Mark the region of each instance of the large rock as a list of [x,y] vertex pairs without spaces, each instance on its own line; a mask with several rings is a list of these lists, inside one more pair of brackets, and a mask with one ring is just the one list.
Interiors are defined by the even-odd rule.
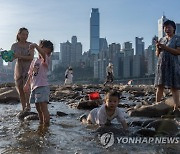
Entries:
[[96,100],[91,100],[83,101],[79,101],[77,105],[77,109],[90,109],[90,110],[94,108],[98,107],[104,102],[100,99]]
[[8,87],[3,87],[5,88],[1,88],[0,91],[0,103],[15,103],[19,102],[19,96],[15,87],[10,87],[12,88]]
[[157,134],[162,133],[164,133],[168,135],[174,135],[178,133],[178,125],[176,121],[175,120],[167,119],[159,119],[154,121],[153,121],[149,123],[146,127],[147,128],[153,128],[155,129]]
[[139,108],[132,110],[129,111],[129,115],[131,116],[148,117],[162,117],[160,116],[165,115],[169,113],[172,109],[172,107],[163,102],[160,103],[151,105],[143,105]]

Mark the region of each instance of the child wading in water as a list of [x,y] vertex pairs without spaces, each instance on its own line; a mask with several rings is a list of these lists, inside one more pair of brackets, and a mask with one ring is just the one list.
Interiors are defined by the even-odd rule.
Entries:
[[31,87],[30,102],[31,103],[35,103],[39,118],[40,122],[40,124],[47,125],[49,125],[50,119],[49,111],[48,110],[49,94],[50,92],[48,84],[47,77],[48,67],[50,63],[50,56],[53,51],[53,43],[47,40],[41,40],[39,45],[35,44],[35,43],[30,45],[30,50],[38,49],[37,50],[39,54],[39,57],[31,63],[30,68],[28,73],[29,75],[28,79],[24,87],[24,91],[27,92],[29,88],[29,86]]
[[115,118],[120,122],[125,130],[129,129],[123,116],[123,114],[119,107],[118,109],[119,99],[120,95],[119,94],[117,91],[111,91],[107,93],[105,97],[105,102],[102,106],[98,108],[93,108],[95,109],[91,110],[87,118],[87,120],[85,116],[83,116],[79,119],[84,123],[93,124],[99,124],[97,125],[102,126],[110,124],[111,121]]

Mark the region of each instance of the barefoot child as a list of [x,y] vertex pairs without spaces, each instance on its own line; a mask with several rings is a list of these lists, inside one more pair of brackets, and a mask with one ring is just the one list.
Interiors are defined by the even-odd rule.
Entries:
[[105,102],[102,106],[98,108],[93,108],[95,109],[91,110],[87,118],[87,120],[85,117],[81,117],[81,119],[80,119],[83,123],[94,124],[99,124],[97,125],[103,126],[109,124],[115,118],[120,122],[125,130],[128,128],[128,127],[123,116],[122,112],[119,107],[118,109],[119,99],[119,93],[116,91],[111,91],[107,93],[105,97]]
[[49,102],[49,92],[50,92],[47,80],[47,77],[48,67],[50,63],[50,56],[53,51],[53,43],[47,40],[42,40],[41,42],[40,40],[40,45],[35,44],[35,43],[30,45],[30,50],[34,50],[35,49],[38,51],[39,55],[39,57],[31,63],[30,68],[28,73],[29,75],[28,79],[24,87],[24,91],[27,92],[29,88],[29,84],[31,87],[31,92],[30,99],[30,103],[35,103],[36,107],[36,108],[38,112],[40,123],[41,124],[49,125],[50,119],[47,103]]

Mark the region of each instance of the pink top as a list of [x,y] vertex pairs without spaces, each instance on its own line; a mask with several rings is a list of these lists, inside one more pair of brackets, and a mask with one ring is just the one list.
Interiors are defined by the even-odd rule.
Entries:
[[47,79],[48,65],[49,67],[50,61],[50,56],[49,58],[46,54],[46,58],[45,61],[41,58],[39,58],[35,60],[33,60],[30,66],[30,68],[28,74],[31,75],[32,75],[31,82],[31,89],[32,91],[38,87],[44,86],[48,86],[49,85]]

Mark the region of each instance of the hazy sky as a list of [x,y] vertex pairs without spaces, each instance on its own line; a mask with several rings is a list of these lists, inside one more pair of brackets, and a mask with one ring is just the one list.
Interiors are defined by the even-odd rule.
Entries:
[[89,24],[90,26],[89,20],[92,7],[93,8],[99,8],[100,16],[100,37],[106,37],[109,44],[115,42],[121,44],[126,41],[131,41],[134,48],[135,36],[144,37],[145,44],[146,48],[151,42],[152,37],[157,34],[157,21],[164,13],[166,17],[173,20],[178,23],[180,23],[180,0],[0,0],[0,47],[8,50],[15,41],[17,32],[20,27],[25,27],[29,29],[29,41],[33,42],[37,42],[41,39],[49,39],[55,44],[55,51],[59,51],[60,43],[70,40],[73,35],[77,36],[79,42],[81,42],[83,46],[83,51],[87,51],[89,48]]

